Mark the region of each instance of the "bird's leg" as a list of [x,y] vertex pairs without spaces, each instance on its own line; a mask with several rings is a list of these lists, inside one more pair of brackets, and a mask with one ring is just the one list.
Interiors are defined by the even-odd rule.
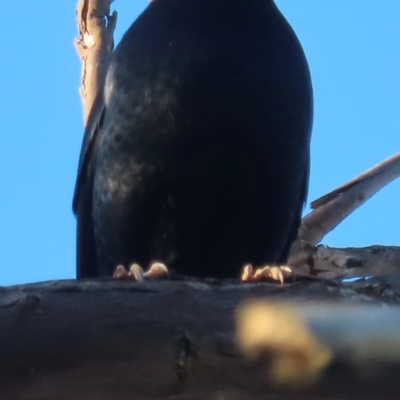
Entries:
[[290,267],[286,266],[266,266],[259,268],[255,270],[251,264],[248,264],[243,267],[242,273],[241,280],[245,282],[255,281],[270,280],[278,281],[282,284],[285,283],[285,278],[289,277],[289,276],[293,277],[293,272]]
[[144,272],[142,267],[138,264],[134,263],[130,266],[129,271],[122,265],[117,266],[113,275],[114,278],[129,278],[133,279],[137,281],[142,281],[146,278],[162,278],[168,276],[169,272],[165,264],[158,262],[153,262],[148,270],[149,271]]

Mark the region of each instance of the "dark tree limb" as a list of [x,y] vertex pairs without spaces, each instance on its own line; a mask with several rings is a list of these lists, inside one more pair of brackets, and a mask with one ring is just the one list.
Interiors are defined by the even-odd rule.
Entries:
[[[376,290],[367,295],[369,282],[357,283],[358,287],[330,281],[306,281],[288,285],[262,284],[238,284],[234,282],[206,281],[151,281],[139,283],[113,280],[93,280],[89,281],[62,281],[12,287],[0,289],[0,392],[4,399],[68,400],[137,399],[263,399],[293,399],[297,395],[304,399],[319,399],[329,395],[346,399],[381,394],[381,398],[394,399],[400,397],[399,310],[381,306],[398,302],[397,285],[389,298]],[[261,330],[251,330],[260,340],[240,335],[240,322],[253,308]],[[276,379],[273,367],[283,361],[302,367],[293,370],[293,374]],[[320,347],[328,354],[309,374],[301,375],[314,365]],[[300,302],[306,300],[340,301],[336,306],[327,303],[311,306]],[[296,308],[275,303],[283,299],[296,301]],[[262,302],[254,304],[245,301],[255,298]]]

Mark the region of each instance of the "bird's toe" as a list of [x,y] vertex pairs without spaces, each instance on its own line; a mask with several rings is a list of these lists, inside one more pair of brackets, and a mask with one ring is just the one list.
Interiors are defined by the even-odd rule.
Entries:
[[169,273],[168,269],[165,264],[158,262],[154,262],[146,272],[140,265],[136,263],[131,264],[128,271],[123,265],[118,265],[115,270],[113,276],[115,278],[123,279],[124,278],[129,278],[138,281],[142,281],[146,278],[162,278],[167,277]]
[[293,272],[291,268],[287,266],[265,266],[261,268],[254,269],[251,264],[247,264],[243,269],[241,279],[243,282],[256,281],[268,280],[279,281],[282,285],[288,277],[294,277]]

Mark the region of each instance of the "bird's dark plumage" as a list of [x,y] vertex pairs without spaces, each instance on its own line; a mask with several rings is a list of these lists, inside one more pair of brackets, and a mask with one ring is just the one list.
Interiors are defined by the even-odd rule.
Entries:
[[74,198],[74,210],[77,216],[77,277],[110,276],[118,264],[128,266],[135,261],[145,267],[153,261],[164,261],[170,268],[186,275],[220,277],[237,276],[244,262],[256,265],[279,264],[285,261],[291,244],[295,238],[307,192],[309,169],[309,145],[312,120],[312,88],[306,59],[294,32],[271,0],[154,0],[131,26],[114,52],[103,91],[99,94],[90,116],[83,143]]

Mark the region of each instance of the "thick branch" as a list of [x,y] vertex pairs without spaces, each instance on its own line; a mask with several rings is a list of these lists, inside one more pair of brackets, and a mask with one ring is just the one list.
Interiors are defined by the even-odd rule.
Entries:
[[[266,399],[294,399],[300,393],[302,399],[320,399],[327,395],[344,399],[378,395],[386,399],[396,399],[400,396],[399,311],[387,309],[323,304],[313,307],[298,302],[305,299],[345,300],[350,303],[381,303],[380,299],[358,293],[350,285],[322,281],[300,282],[290,285],[260,284],[237,284],[233,282],[209,281],[151,281],[138,283],[118,280],[93,280],[89,281],[60,281],[0,289],[0,360],[0,392],[5,399],[75,400],[132,399]],[[289,375],[275,375],[276,367],[281,362],[298,365]],[[257,318],[257,328],[250,330],[250,336],[243,335],[242,328],[250,325],[246,318]],[[299,306],[293,309],[276,304],[281,299],[294,299]],[[269,305],[246,303],[251,297],[275,302]],[[262,353],[269,356],[263,361]],[[369,281],[364,284],[365,293]]]
[[77,7],[76,16],[79,33],[78,39],[75,40],[76,49],[82,62],[82,69],[80,93],[83,105],[84,121],[85,126],[87,121],[92,105],[97,94],[104,83],[114,45],[113,35],[117,19],[117,15],[116,10],[110,15],[110,4],[112,0],[79,0]]

